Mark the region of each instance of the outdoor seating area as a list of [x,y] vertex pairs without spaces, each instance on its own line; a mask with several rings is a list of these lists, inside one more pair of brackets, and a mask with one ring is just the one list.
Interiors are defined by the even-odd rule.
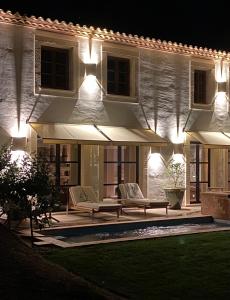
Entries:
[[98,202],[97,199],[96,195],[92,187],[90,186],[74,186],[69,188],[70,200],[68,204],[67,205],[67,211],[68,213],[69,209],[88,211],[92,214],[92,217],[94,217],[94,214],[98,212],[116,212],[117,216],[118,219],[122,208],[121,204],[115,203],[110,203]]
[[121,193],[121,202],[124,207],[135,207],[142,208],[144,209],[144,213],[146,216],[146,210],[148,209],[161,208],[165,208],[166,210],[166,216],[168,213],[168,208],[169,202],[167,201],[158,201],[154,199],[152,199],[144,198],[143,194],[138,184],[136,183],[126,183],[122,184],[119,184],[119,188]]
[[124,184],[119,184],[119,187],[121,195],[121,199],[114,199],[106,198],[99,202],[94,191],[92,186],[73,186],[69,188],[69,200],[67,204],[67,214],[69,211],[69,209],[81,211],[89,211],[94,218],[94,214],[100,212],[116,212],[118,218],[121,212],[125,212],[124,208],[140,208],[144,210],[145,217],[147,209],[165,208],[167,216],[168,210],[169,201],[159,201],[152,199],[144,198],[142,191],[137,183],[126,183]]

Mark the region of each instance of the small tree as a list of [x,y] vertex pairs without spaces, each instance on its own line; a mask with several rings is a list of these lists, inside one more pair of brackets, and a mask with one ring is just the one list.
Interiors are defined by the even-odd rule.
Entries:
[[59,206],[60,199],[59,198],[59,194],[56,188],[52,183],[50,177],[50,172],[49,165],[46,159],[41,156],[34,156],[31,161],[31,167],[29,171],[30,173],[30,180],[27,181],[27,187],[26,185],[27,192],[30,196],[34,197],[36,196],[37,203],[40,208],[41,212],[46,213],[48,212],[50,216],[52,210],[54,210],[56,206]]
[[18,208],[17,203],[18,205],[18,201],[16,193],[16,188],[19,176],[18,177],[19,170],[17,166],[16,162],[12,162],[11,157],[11,149],[6,147],[7,146],[3,146],[0,150],[0,204],[2,207],[3,211],[7,214],[7,218],[9,227],[11,223],[11,219],[14,218],[17,213]]
[[169,178],[173,184],[174,189],[175,188],[180,187],[184,184],[184,164],[180,162],[176,162],[173,158],[169,160],[169,161],[166,165],[166,172]]
[[0,172],[6,168],[10,163],[11,159],[11,149],[5,145],[3,145],[0,149]]
[[57,194],[49,178],[49,167],[47,162],[41,157],[35,156],[32,158],[28,155],[25,154],[20,165],[19,165],[17,161],[12,161],[11,152],[11,148],[4,146],[0,150],[0,204],[7,215],[7,220],[10,228],[11,220],[14,218],[22,219],[28,217],[32,218],[31,211],[31,200],[36,196],[37,201],[44,213],[50,212],[56,204],[58,200]]
[[181,207],[184,195],[185,190],[184,183],[184,164],[185,163],[176,161],[172,158],[166,163],[165,162],[166,171],[167,177],[168,175],[169,180],[172,185],[164,188],[166,199],[169,203],[170,205],[170,209],[181,209]]

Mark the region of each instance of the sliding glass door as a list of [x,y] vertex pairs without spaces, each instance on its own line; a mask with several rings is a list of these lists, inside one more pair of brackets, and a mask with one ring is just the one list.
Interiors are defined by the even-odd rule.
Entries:
[[38,138],[38,154],[42,156],[49,164],[50,178],[55,186],[59,189],[63,204],[66,204],[68,199],[68,190],[70,186],[80,185],[80,174],[81,168],[80,164],[81,158],[81,146],[76,144],[44,144],[41,139]]
[[210,149],[205,149],[202,144],[196,143],[191,143],[190,148],[190,203],[199,203],[200,201],[200,193],[204,191],[207,191],[209,186],[210,186],[210,159],[211,154]]
[[138,174],[139,175],[138,167],[139,163],[139,148],[135,146],[105,146],[104,149],[104,198],[107,197],[116,198],[120,196],[119,194],[118,185],[123,182],[139,182]]

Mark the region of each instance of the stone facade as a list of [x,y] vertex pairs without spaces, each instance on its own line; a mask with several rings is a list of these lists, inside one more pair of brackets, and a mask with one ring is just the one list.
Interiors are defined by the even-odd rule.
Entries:
[[205,215],[211,215],[215,218],[218,219],[229,220],[230,218],[230,201],[229,197],[227,193],[219,192],[208,192],[202,194],[201,203],[201,213]]
[[[1,143],[5,142],[17,134],[26,135],[28,139],[27,151],[32,152],[36,147],[36,134],[27,123],[32,122],[109,125],[136,128],[151,128],[156,133],[169,141],[169,146],[161,149],[161,153],[166,162],[170,158],[173,152],[172,143],[183,143],[185,126],[189,129],[218,130],[228,128],[229,118],[225,108],[213,111],[204,107],[197,107],[203,110],[190,110],[198,108],[193,104],[192,93],[193,86],[192,75],[193,69],[197,66],[202,69],[210,69],[211,78],[209,91],[214,91],[209,95],[211,103],[215,97],[216,82],[214,74],[216,61],[224,60],[228,61],[229,54],[209,49],[195,47],[140,37],[123,35],[109,31],[91,28],[76,26],[62,22],[24,17],[0,11],[0,125]],[[41,64],[41,45],[71,49],[71,91],[60,91],[41,88],[40,68]],[[131,62],[131,97],[112,97],[106,93],[106,58],[108,54],[128,58]],[[146,196],[157,198],[160,200],[165,198],[163,187],[168,184],[168,179],[165,175],[165,166],[161,161],[157,169],[155,162],[150,163],[149,155],[150,147],[142,147],[140,153],[140,184]],[[93,185],[98,192],[100,199],[102,195],[103,167],[101,146],[84,146],[82,161],[84,168],[82,175],[82,183]],[[91,62],[96,63],[96,75],[97,79],[91,92],[85,84],[85,66],[90,55]],[[187,160],[185,179],[186,185],[189,189],[189,163]],[[204,118],[210,121],[201,126],[199,122]],[[187,148],[185,160],[190,157]],[[220,172],[227,168],[223,165]],[[219,180],[217,175],[213,182]]]

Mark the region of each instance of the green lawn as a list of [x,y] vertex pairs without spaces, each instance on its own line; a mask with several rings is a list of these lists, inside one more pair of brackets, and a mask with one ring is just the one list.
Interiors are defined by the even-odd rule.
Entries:
[[115,243],[87,247],[67,249],[53,249],[44,254],[47,259],[63,266],[70,271],[83,277],[105,288],[130,299],[203,299],[230,299],[230,232],[221,232],[217,233],[212,233],[189,235],[151,240],[145,240],[129,242]]

